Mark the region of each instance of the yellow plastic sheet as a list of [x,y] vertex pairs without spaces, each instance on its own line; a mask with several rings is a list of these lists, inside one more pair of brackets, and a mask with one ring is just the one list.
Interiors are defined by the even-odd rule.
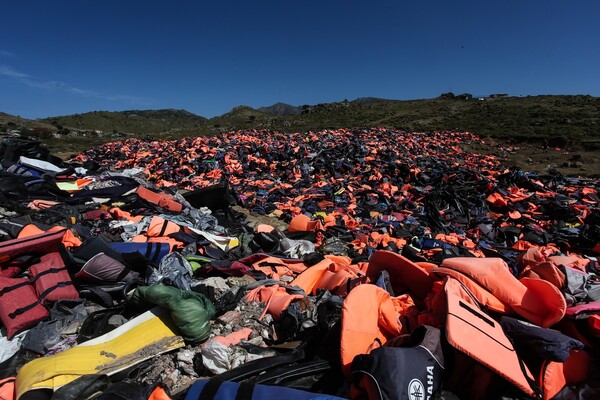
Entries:
[[54,356],[44,357],[32,361],[23,366],[17,375],[16,384],[17,400],[25,392],[36,389],[56,389],[86,374],[104,374],[111,375],[158,355],[184,346],[183,338],[177,335],[177,331],[167,312],[161,309],[156,309],[147,312],[137,317],[118,328],[104,335],[81,344]]

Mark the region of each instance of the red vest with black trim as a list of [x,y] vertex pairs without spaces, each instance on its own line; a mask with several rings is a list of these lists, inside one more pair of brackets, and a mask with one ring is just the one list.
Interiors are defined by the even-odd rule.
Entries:
[[40,257],[40,261],[29,268],[30,278],[20,278],[0,277],[0,318],[7,331],[7,336],[10,340],[18,333],[35,325],[47,317],[48,312],[44,305],[62,299],[75,299],[79,297],[63,260],[58,251],[62,237],[66,231],[47,233],[11,240],[0,244],[0,259],[8,260],[23,254],[45,254]]

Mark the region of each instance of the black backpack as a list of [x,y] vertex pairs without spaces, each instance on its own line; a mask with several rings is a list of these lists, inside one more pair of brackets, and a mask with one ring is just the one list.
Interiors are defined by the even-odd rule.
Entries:
[[386,400],[422,400],[433,397],[441,388],[443,381],[444,361],[441,340],[441,330],[430,326],[422,325],[415,329],[411,335],[400,336],[373,350],[369,353],[356,356],[351,364],[352,378],[351,394],[353,399]]

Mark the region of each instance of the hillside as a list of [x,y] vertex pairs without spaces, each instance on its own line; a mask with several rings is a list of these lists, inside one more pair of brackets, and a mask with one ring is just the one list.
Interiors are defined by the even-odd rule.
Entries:
[[278,117],[263,111],[258,110],[248,106],[237,106],[229,112],[217,117],[212,118],[207,121],[207,133],[219,133],[242,129],[251,129],[255,127],[273,128],[274,124],[278,127],[280,120],[285,117]]
[[10,130],[23,128],[32,129],[45,130],[53,132],[57,130],[55,127],[50,124],[41,121],[35,120],[31,120],[23,118],[2,112],[0,112],[0,132],[5,132]]
[[98,130],[109,133],[113,132],[132,133],[139,135],[168,132],[173,133],[189,133],[200,130],[205,126],[206,118],[199,116],[184,110],[164,109],[162,110],[133,110],[117,112],[97,111],[87,113],[53,117],[40,120],[53,125],[71,129],[86,130]]
[[412,131],[455,130],[472,132],[484,137],[494,138],[502,142],[540,144],[546,142],[550,145],[595,151],[600,149],[600,97],[580,96],[548,95],[542,96],[488,98],[483,100],[475,99],[444,98],[413,100],[388,100],[371,97],[365,97],[354,100],[295,107],[282,103],[256,109],[246,106],[236,107],[229,112],[209,120],[184,110],[138,110],[115,112],[100,111],[35,120],[30,120],[0,113],[0,132],[10,131],[22,126],[23,133],[37,137],[54,151],[64,154],[77,152],[106,141],[120,140],[124,137],[178,138],[183,136],[212,135],[242,129],[268,129],[291,132],[301,132],[348,127],[383,127]]
[[234,126],[238,129],[264,128],[299,131],[316,130],[326,128],[357,127],[371,127],[378,126],[404,130],[425,131],[450,129],[473,132],[485,137],[541,142],[546,139],[558,145],[575,144],[582,144],[600,148],[600,98],[588,96],[530,96],[526,97],[510,97],[480,100],[476,99],[465,100],[455,99],[432,99],[401,101],[392,101],[369,98],[348,102],[326,103],[303,107],[302,114],[289,116],[274,116],[242,120],[225,115],[208,121],[207,131],[223,130],[230,126]]

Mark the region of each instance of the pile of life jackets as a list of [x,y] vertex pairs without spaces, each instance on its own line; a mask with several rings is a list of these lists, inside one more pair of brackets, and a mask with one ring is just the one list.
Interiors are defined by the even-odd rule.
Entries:
[[[261,399],[286,397],[302,399],[493,399],[571,399],[600,397],[598,361],[600,341],[600,205],[598,180],[528,172],[505,167],[496,157],[465,153],[459,144],[480,141],[471,133],[446,131],[421,133],[368,129],[296,133],[242,131],[220,136],[149,142],[134,139],[102,145],[62,162],[34,141],[10,138],[0,142],[0,324],[0,399]],[[163,361],[179,371],[152,370]]]

